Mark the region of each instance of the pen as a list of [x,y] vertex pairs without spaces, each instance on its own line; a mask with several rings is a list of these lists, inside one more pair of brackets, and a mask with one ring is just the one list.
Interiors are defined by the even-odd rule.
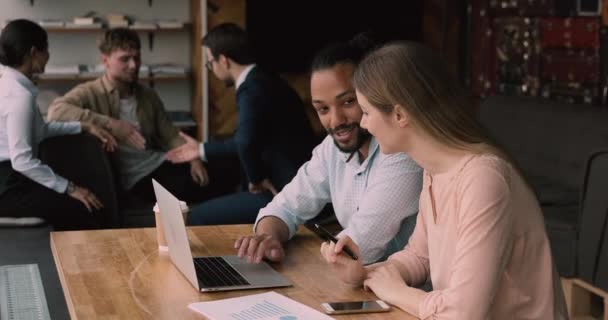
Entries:
[[[319,231],[322,237],[327,239],[329,241],[336,243],[338,242],[338,239],[334,237],[331,233],[322,227],[318,224],[315,224],[315,228]],[[357,256],[351,249],[344,245],[343,250],[349,257],[350,257],[354,260],[358,260]]]

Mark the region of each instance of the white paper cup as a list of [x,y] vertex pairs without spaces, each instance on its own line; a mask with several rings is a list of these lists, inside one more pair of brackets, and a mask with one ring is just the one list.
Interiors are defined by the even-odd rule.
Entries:
[[[159,251],[168,251],[168,249],[162,220],[160,214],[160,210],[157,202],[153,208],[155,216],[155,222],[157,234],[157,240],[159,248]],[[180,200],[180,205],[182,216],[185,224],[187,221],[187,216],[189,211],[189,207],[188,207],[186,202]]]

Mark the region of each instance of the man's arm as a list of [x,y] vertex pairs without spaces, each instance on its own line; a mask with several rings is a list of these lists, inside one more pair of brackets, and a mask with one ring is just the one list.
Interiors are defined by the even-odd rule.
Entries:
[[89,101],[89,97],[94,93],[84,84],[76,87],[61,97],[59,97],[53,101],[49,108],[48,115],[48,120],[53,121],[72,121],[91,122],[96,125],[109,130],[109,127],[111,117],[93,111],[89,109],[91,105],[91,101]]
[[65,95],[56,99],[49,108],[48,119],[51,121],[73,121],[88,122],[107,130],[119,141],[124,143],[136,149],[141,150],[145,149],[145,139],[134,125],[126,121],[115,119],[107,115],[97,112],[91,110],[96,103],[96,99],[95,95],[101,94],[92,89],[90,83],[86,83],[78,86],[73,89]]
[[327,177],[326,157],[323,156],[323,149],[328,146],[333,148],[331,137],[314,150],[312,159],[301,167],[296,176],[258,215],[254,230],[254,235],[244,236],[236,241],[235,246],[240,257],[246,256],[249,262],[259,263],[263,257],[276,262],[281,261],[285,255],[283,245],[296,231],[298,225],[316,216],[324,205],[330,201],[329,184]]
[[280,218],[269,216],[260,221],[257,227],[254,235],[240,237],[235,243],[235,248],[238,249],[238,256],[242,258],[246,256],[249,263],[260,263],[264,257],[272,261],[277,262],[281,261],[285,255],[283,243],[287,242],[289,233],[287,226]]
[[331,202],[331,196],[328,171],[330,167],[329,161],[337,161],[334,159],[328,159],[328,149],[334,148],[331,136],[327,137],[322,144],[318,146],[314,149],[312,158],[301,167],[292,181],[285,186],[282,190],[265,208],[261,209],[258,215],[254,229],[257,233],[257,224],[268,216],[273,216],[282,220],[288,229],[288,238],[291,238],[296,232],[298,226],[315,217],[327,203]]
[[256,226],[255,230],[255,234],[259,235],[263,234],[267,234],[272,236],[276,239],[281,243],[287,242],[289,238],[289,229],[284,221],[277,217],[271,216],[267,216],[260,220]]

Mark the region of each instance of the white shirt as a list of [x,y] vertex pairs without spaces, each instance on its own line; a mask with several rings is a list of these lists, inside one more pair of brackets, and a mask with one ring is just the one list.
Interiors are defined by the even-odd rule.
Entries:
[[372,138],[369,148],[369,155],[361,164],[357,155],[347,162],[348,154],[341,152],[334,144],[333,137],[327,136],[321,144],[314,149],[312,158],[300,168],[296,176],[267,206],[260,211],[256,220],[256,225],[265,216],[276,216],[285,222],[289,228],[290,238],[296,233],[297,226],[315,217],[326,204],[331,202],[339,223],[344,229],[338,236],[348,235],[359,247],[365,264],[374,262],[383,257],[388,244],[399,232],[404,219],[418,213],[418,202],[422,185],[422,170],[413,160],[403,153],[387,155],[380,152],[377,142]]
[[247,65],[243,71],[239,75],[235,83],[235,90],[239,90],[238,89],[240,86],[245,80],[247,76],[250,72],[256,65],[257,64],[249,64],[251,65]]
[[[137,150],[125,144],[119,144],[117,149],[121,184],[125,190],[129,190],[140,180],[161,166],[165,158],[165,153],[149,149],[141,150]],[[126,99],[120,99],[120,110],[119,119],[130,123],[139,128],[139,121],[137,115],[137,99],[133,96]]]
[[42,163],[38,157],[38,151],[39,143],[47,138],[55,136],[81,133],[81,127],[79,122],[56,122],[44,123],[40,111],[36,103],[36,97],[39,91],[34,84],[20,72],[10,67],[3,67],[0,79],[0,161],[10,160],[13,169],[34,181],[57,192],[63,193],[67,188],[68,180],[54,173],[50,167]]

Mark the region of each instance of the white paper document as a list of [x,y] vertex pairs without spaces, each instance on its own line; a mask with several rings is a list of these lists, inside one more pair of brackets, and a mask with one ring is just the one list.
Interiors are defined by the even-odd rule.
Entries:
[[272,291],[265,293],[214,301],[193,303],[189,305],[189,308],[213,320],[304,320],[313,319],[324,320],[332,318],[316,310],[298,302]]

